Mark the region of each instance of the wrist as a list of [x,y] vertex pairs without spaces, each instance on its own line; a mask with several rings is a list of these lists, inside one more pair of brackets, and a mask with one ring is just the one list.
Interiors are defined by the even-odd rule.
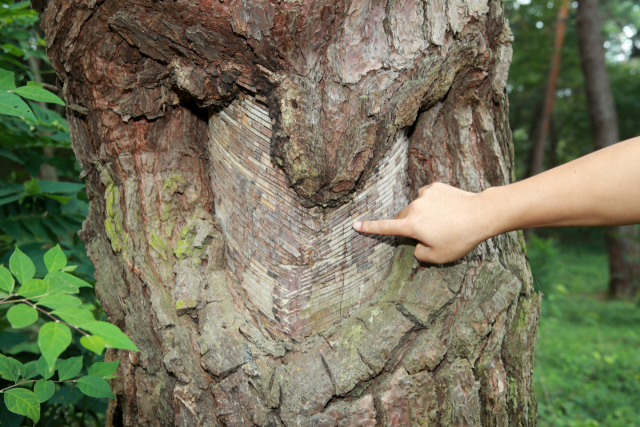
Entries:
[[510,210],[505,195],[505,185],[500,187],[490,187],[477,194],[478,204],[478,224],[481,235],[482,241],[511,230],[511,223],[512,223]]

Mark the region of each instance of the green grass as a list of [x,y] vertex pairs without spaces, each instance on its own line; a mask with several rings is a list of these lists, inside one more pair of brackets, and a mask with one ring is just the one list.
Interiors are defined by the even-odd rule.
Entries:
[[537,347],[534,380],[538,401],[538,426],[543,427],[557,426],[568,427],[577,426],[640,427],[640,307],[635,303],[605,299],[608,277],[607,258],[601,233],[591,231],[589,236],[580,235],[579,230],[568,230],[553,237],[532,238],[528,243],[528,251],[536,288],[544,294]]

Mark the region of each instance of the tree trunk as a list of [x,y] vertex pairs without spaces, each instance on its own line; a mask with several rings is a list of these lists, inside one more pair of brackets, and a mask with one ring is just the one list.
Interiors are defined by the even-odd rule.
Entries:
[[[577,13],[578,35],[582,67],[585,78],[585,84],[590,118],[594,136],[595,148],[600,149],[617,143],[619,139],[617,116],[605,59],[598,6],[597,0],[580,0]],[[611,227],[606,228],[606,243],[608,251],[610,280],[609,285],[609,295],[620,298],[632,298],[640,291],[640,238],[636,225],[629,226]]]
[[428,0],[300,1],[234,0],[158,2],[107,0],[101,3],[51,0],[42,14],[48,53],[63,88],[74,149],[86,177],[91,209],[81,235],[96,266],[96,291],[110,320],[127,332],[141,351],[109,353],[121,362],[108,415],[108,426],[292,426],[535,425],[536,403],[531,381],[540,297],[534,293],[521,233],[512,232],[490,239],[464,259],[448,265],[418,265],[413,256],[414,243],[354,233],[353,220],[392,217],[423,185],[440,180],[474,192],[513,180],[513,156],[505,87],[513,40],[500,3]]
[[554,51],[545,90],[545,95],[543,101],[543,106],[539,124],[533,144],[528,176],[533,176],[543,171],[547,140],[551,123],[551,119],[555,97],[556,86],[560,65],[569,7],[569,0],[563,0],[558,12],[558,16],[556,24],[556,32],[554,44]]

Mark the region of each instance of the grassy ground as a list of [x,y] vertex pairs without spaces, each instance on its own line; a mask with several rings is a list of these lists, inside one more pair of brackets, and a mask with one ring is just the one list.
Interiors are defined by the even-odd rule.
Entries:
[[568,427],[579,426],[640,427],[640,307],[637,303],[608,300],[606,294],[608,277],[607,260],[602,233],[596,230],[589,233],[574,228],[553,236],[533,237],[528,243],[528,252],[536,287],[544,294],[536,356],[534,379],[539,405],[538,426],[543,427],[557,426]]

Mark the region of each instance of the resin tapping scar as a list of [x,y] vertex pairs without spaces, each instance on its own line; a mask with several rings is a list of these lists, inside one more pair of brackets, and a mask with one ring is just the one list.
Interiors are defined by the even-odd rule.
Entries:
[[409,203],[406,178],[408,141],[405,134],[401,132],[362,188],[356,193],[351,201],[334,209],[306,208],[301,205],[295,191],[287,187],[284,173],[273,165],[269,154],[272,126],[267,109],[251,97],[243,97],[222,110],[210,113],[208,149],[212,160],[212,184],[215,195],[215,209],[228,245],[229,266],[254,307],[259,311],[266,326],[276,334],[296,337],[305,336],[334,324],[375,295],[393,256],[395,237],[358,234],[352,228],[352,222],[362,219],[372,220],[392,217]]

